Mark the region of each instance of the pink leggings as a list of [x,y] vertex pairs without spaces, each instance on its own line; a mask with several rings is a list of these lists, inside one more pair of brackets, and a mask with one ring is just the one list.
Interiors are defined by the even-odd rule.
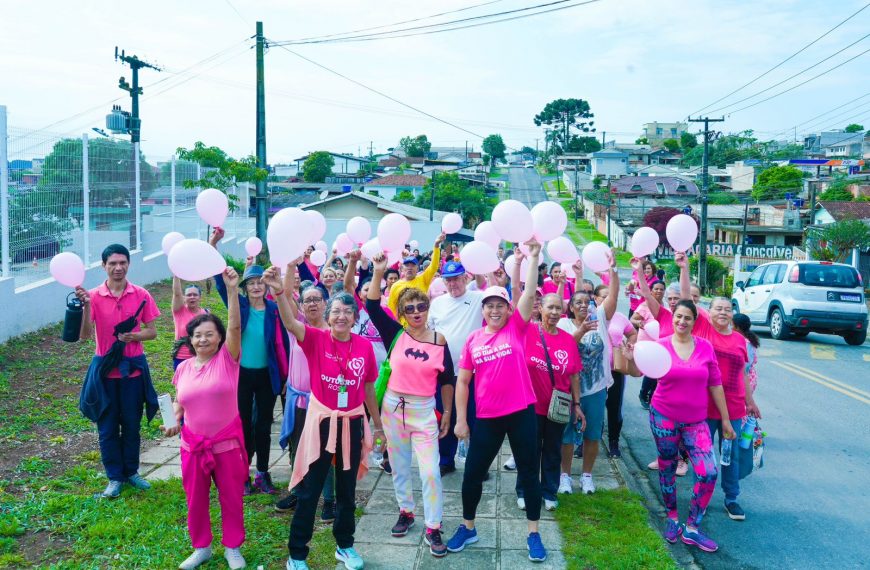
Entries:
[[213,540],[209,509],[209,498],[212,478],[216,485],[221,509],[222,543],[226,548],[239,548],[245,540],[243,505],[243,485],[249,475],[247,458],[241,447],[213,455],[215,463],[214,468],[207,472],[203,466],[203,455],[181,450],[182,483],[186,495],[188,508],[188,528],[193,548],[204,548],[210,546]]
[[705,421],[690,423],[680,423],[667,418],[651,407],[650,412],[650,425],[657,446],[660,484],[664,502],[669,518],[678,520],[675,474],[679,456],[680,444],[687,450],[695,475],[689,515],[686,522],[688,526],[698,526],[714,492],[718,473],[709,427]]

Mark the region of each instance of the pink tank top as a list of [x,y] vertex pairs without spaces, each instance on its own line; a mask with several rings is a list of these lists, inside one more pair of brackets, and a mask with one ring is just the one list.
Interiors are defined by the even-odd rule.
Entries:
[[436,388],[438,376],[444,369],[444,352],[446,345],[438,345],[427,342],[418,342],[405,332],[401,332],[390,355],[391,373],[389,383],[389,388],[393,393],[427,397],[434,397]]

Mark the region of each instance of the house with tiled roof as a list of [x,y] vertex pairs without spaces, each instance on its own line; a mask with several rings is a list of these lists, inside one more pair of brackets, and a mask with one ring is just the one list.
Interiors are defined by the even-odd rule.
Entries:
[[406,191],[412,193],[415,198],[421,194],[427,178],[421,175],[415,174],[391,174],[375,180],[366,184],[366,190],[372,191],[376,191],[379,197],[391,200],[398,194]]
[[820,201],[816,203],[815,222],[818,226],[850,219],[864,220],[870,223],[870,202],[838,201]]
[[621,198],[628,198],[636,196],[653,196],[673,198],[680,197],[693,198],[698,196],[699,192],[697,185],[691,181],[671,176],[626,176],[610,182],[611,192]]

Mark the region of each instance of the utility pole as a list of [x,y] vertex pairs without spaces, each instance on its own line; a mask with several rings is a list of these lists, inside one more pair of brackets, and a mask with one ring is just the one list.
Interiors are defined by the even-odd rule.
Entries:
[[602,149],[604,149],[606,144],[606,131],[602,131],[602,139],[601,143]]
[[580,194],[579,187],[579,158],[576,158],[574,164],[574,221],[577,222],[579,214],[579,198]]
[[[263,25],[259,20],[256,24],[256,150],[257,166],[263,169],[267,168],[266,155],[266,132],[264,66],[264,52],[266,45],[263,33]],[[267,216],[267,208],[266,179],[256,181],[256,236],[262,240],[266,240]]]
[[436,184],[436,178],[437,170],[432,170],[431,189],[431,194],[430,207],[429,220],[430,222],[434,221],[435,198]]
[[709,146],[710,138],[709,123],[714,122],[724,122],[724,117],[717,119],[710,119],[709,117],[699,118],[695,119],[689,119],[689,122],[704,122],[704,147],[702,169],[702,187],[700,199],[701,203],[700,237],[699,244],[699,286],[702,292],[705,292],[706,287],[707,263],[707,215],[709,178],[708,174],[709,160]]
[[126,56],[124,49],[119,55],[117,45],[115,51],[115,60],[119,60],[130,66],[132,74],[132,85],[128,84],[125,78],[121,76],[118,87],[130,93],[132,104],[129,126],[134,157],[133,156],[135,184],[135,207],[133,211],[134,219],[130,229],[130,235],[131,249],[141,249],[141,186],[139,161],[140,155],[141,120],[139,116],[139,95],[143,94],[143,90],[139,85],[139,69],[148,68],[161,71],[159,67],[141,60],[136,56]]

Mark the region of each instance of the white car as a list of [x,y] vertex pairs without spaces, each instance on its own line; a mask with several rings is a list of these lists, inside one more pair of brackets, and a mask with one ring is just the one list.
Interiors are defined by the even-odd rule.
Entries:
[[770,327],[770,334],[774,339],[783,340],[793,334],[798,337],[804,337],[810,332],[841,335],[849,345],[862,345],[867,337],[868,313],[861,276],[855,268],[849,265],[820,261],[778,261],[760,265],[751,273],[746,282],[738,281],[732,294],[732,307],[735,313],[745,313],[752,323]]

